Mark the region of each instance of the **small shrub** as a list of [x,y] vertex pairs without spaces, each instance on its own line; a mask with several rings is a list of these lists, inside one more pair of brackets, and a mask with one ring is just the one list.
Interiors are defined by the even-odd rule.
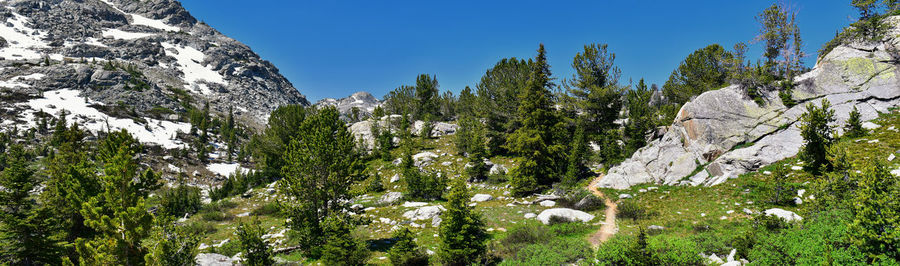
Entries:
[[281,208],[279,204],[274,202],[268,202],[262,205],[261,205],[252,211],[251,212],[250,214],[254,216],[275,216],[280,215],[281,211]]
[[551,216],[549,220],[549,224],[552,225],[563,224],[567,223],[571,223],[574,221],[566,217],[556,216]]
[[260,226],[259,221],[254,219],[251,223],[242,223],[238,225],[235,233],[239,239],[242,255],[244,265],[256,266],[271,265],[275,263],[272,259],[273,253],[267,241],[261,237],[266,233],[265,229]]
[[639,204],[633,200],[625,200],[618,204],[618,215],[623,218],[631,219],[634,221],[650,218],[654,214],[645,207]]
[[428,265],[429,258],[427,254],[416,244],[414,235],[406,226],[395,232],[394,237],[397,241],[389,251],[388,254],[391,264],[399,266],[407,266]]
[[589,257],[591,253],[591,249],[584,240],[576,238],[559,238],[546,243],[528,245],[521,249],[512,257],[504,261],[499,265],[563,265],[570,264]]
[[441,198],[446,185],[446,179],[439,177],[435,174],[422,172],[415,168],[406,168],[403,172],[404,179],[406,180],[407,186],[407,192],[406,196],[411,199],[420,200],[435,200]]

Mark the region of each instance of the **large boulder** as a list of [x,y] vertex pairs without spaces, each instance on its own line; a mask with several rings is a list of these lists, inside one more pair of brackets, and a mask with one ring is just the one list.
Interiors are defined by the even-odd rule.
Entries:
[[803,219],[802,217],[793,212],[778,208],[771,208],[773,209],[768,209],[764,211],[765,215],[768,216],[774,216],[783,219],[788,222],[799,221]]
[[595,216],[585,212],[580,211],[567,208],[554,208],[550,209],[543,210],[538,216],[537,214],[537,219],[544,224],[550,224],[551,218],[553,217],[557,217],[571,221],[589,222],[595,218]]
[[470,201],[475,202],[482,202],[489,201],[493,199],[493,196],[492,196],[488,194],[477,194],[473,196],[472,196],[470,200]]
[[[459,127],[458,125],[444,122],[433,122],[432,125],[431,136],[436,137],[446,136],[455,134]],[[425,125],[424,121],[415,121],[410,129],[411,133],[416,136],[419,136],[421,132]]]
[[402,117],[399,115],[392,115],[388,116],[385,116],[380,119],[371,119],[354,123],[349,128],[350,131],[354,136],[356,140],[363,143],[367,149],[372,149],[375,145],[375,137],[373,134],[372,129],[373,125],[377,125],[382,131],[390,128],[393,133],[396,133],[396,129],[391,125],[394,121],[398,121]]
[[437,158],[439,157],[438,155],[432,152],[422,152],[412,156],[413,161],[415,166],[418,167],[427,166]]
[[408,211],[403,214],[403,217],[413,221],[422,220],[431,220],[435,217],[438,217],[445,209],[441,206],[426,206],[417,209]]
[[235,264],[233,260],[229,257],[224,255],[212,253],[200,253],[194,258],[198,266],[230,266]]
[[380,198],[380,202],[386,204],[392,204],[398,202],[401,198],[402,200],[403,194],[400,192],[389,192],[385,194]]
[[[789,107],[784,105],[777,91],[761,91],[762,105],[746,96],[745,91],[736,85],[706,92],[682,106],[673,122],[660,137],[654,139],[619,165],[612,167],[605,178],[598,183],[599,187],[622,189],[641,183],[653,183],[671,185],[713,186],[775,162],[796,155],[803,144],[798,121],[808,103],[819,105],[823,98],[831,102],[837,121],[836,125],[843,125],[849,117],[850,110],[855,107],[860,111],[862,120],[870,120],[900,104],[900,82],[896,60],[891,57],[888,48],[900,45],[900,38],[893,37],[884,44],[873,45],[851,44],[838,46],[820,60],[812,70],[795,78],[792,98],[799,104]],[[900,33],[900,17],[892,17],[888,20],[894,25],[893,33]]]

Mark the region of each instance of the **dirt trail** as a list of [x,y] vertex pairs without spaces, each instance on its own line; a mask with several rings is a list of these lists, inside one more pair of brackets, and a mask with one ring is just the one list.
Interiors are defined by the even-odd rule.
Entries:
[[599,230],[594,233],[589,237],[589,241],[592,245],[595,248],[612,237],[618,230],[615,221],[616,220],[617,204],[610,199],[604,196],[604,194],[597,189],[596,184],[606,175],[600,175],[589,184],[588,189],[590,191],[596,196],[604,199],[606,207],[605,212],[606,217],[604,223]]

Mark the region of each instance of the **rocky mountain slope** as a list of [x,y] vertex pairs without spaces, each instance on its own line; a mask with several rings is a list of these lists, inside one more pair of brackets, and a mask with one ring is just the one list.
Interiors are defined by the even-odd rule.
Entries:
[[4,128],[33,126],[35,113],[41,111],[54,115],[64,109],[89,129],[100,130],[108,125],[114,129],[126,128],[142,141],[170,148],[179,146],[172,136],[190,126],[174,116],[192,105],[200,108],[208,101],[213,112],[223,114],[232,109],[240,121],[252,127],[264,125],[270,112],[282,104],[310,104],[272,64],[262,59],[247,46],[220,33],[192,16],[175,0],[132,1],[126,0],[93,0],[75,1],[15,0],[0,2],[0,95],[3,99],[1,116]]
[[662,137],[654,140],[621,164],[610,169],[607,176],[598,186],[603,187],[622,189],[641,183],[653,183],[671,185],[715,185],[745,173],[797,154],[803,144],[798,121],[807,103],[820,104],[821,100],[826,99],[831,102],[839,125],[843,125],[854,107],[858,108],[864,120],[872,120],[892,107],[900,106],[900,82],[898,69],[900,54],[897,49],[900,44],[900,17],[893,17],[888,20],[894,25],[884,43],[872,44],[856,43],[837,47],[820,59],[812,70],[796,78],[793,97],[799,104],[789,107],[784,105],[776,92],[763,92],[763,105],[757,104],[735,85],[702,94],[682,107],[673,123]]

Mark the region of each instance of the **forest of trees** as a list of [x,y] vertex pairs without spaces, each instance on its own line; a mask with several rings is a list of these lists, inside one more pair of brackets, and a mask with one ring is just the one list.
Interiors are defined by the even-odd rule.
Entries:
[[[186,214],[194,214],[250,189],[276,181],[277,192],[293,199],[276,205],[303,256],[330,265],[364,265],[370,258],[369,244],[353,230],[371,221],[349,214],[351,200],[359,194],[352,187],[367,181],[371,190],[384,190],[379,181],[372,181],[366,166],[374,160],[392,161],[397,153],[409,200],[440,201],[445,208],[439,230],[439,248],[432,258],[416,243],[416,235],[406,226],[395,231],[388,259],[393,265],[423,265],[432,261],[447,265],[493,264],[484,217],[469,204],[469,183],[488,179],[484,158],[508,156],[517,163],[506,177],[512,193],[520,197],[573,187],[592,175],[591,166],[607,170],[649,143],[656,128],[670,125],[682,105],[704,92],[735,84],[759,105],[778,104],[761,99],[763,94],[778,93],[783,105],[792,106],[793,77],[805,71],[796,11],[776,3],[759,14],[760,33],[755,40],[764,45],[763,58],[753,62],[746,57],[747,45],[741,42],[729,50],[716,43],[698,49],[681,61],[663,86],[623,80],[613,48],[601,43],[588,44],[571,58],[572,77],[560,79],[553,75],[544,44],[538,46],[533,59],[505,58],[486,71],[474,88],[465,87],[458,95],[442,91],[436,75],[420,74],[413,85],[398,87],[385,96],[384,105],[371,114],[373,120],[387,119],[387,126],[373,125],[374,147],[364,147],[355,138],[337,109],[286,105],[272,112],[264,129],[256,133],[236,121],[232,112],[219,116],[211,114],[208,102],[198,109],[190,98],[179,98],[187,110],[181,117],[192,125],[187,149],[167,151],[177,158],[207,164],[213,138],[226,145],[225,160],[255,165],[254,171],[230,176],[208,194],[213,203],[201,204],[199,189],[187,185],[183,175],[169,188],[143,155],[151,152],[125,130],[91,134],[62,117],[41,116],[36,129],[0,133],[0,263],[14,265],[193,265],[199,243],[198,231],[176,221]],[[812,204],[813,217],[799,226],[790,226],[763,216],[754,218],[755,228],[735,242],[745,257],[764,264],[793,265],[811,262],[807,256],[827,255],[829,264],[896,264],[900,259],[897,215],[900,204],[891,198],[900,193],[900,184],[879,161],[862,166],[849,165],[843,140],[833,130],[834,114],[828,101],[807,104],[798,124],[806,145],[798,156],[808,163],[804,169],[817,178],[811,186],[826,193]],[[616,238],[594,253],[601,265],[696,265],[702,262],[684,238],[652,237],[641,232],[636,238]],[[457,152],[471,165],[453,179],[413,166],[412,154],[430,135],[433,124],[440,121],[454,121],[460,128],[452,140]],[[880,21],[899,8],[897,1],[853,1],[862,19],[838,38],[876,39],[884,33]],[[235,225],[235,234],[246,265],[272,265],[274,252],[264,236],[267,229],[255,220]],[[843,137],[865,136],[858,110],[854,110]],[[536,234],[545,229],[519,229],[500,241],[514,241],[510,236]],[[421,132],[409,132],[416,120],[424,123]],[[798,238],[816,238],[818,242],[797,242]],[[772,202],[781,202],[779,193]]]

